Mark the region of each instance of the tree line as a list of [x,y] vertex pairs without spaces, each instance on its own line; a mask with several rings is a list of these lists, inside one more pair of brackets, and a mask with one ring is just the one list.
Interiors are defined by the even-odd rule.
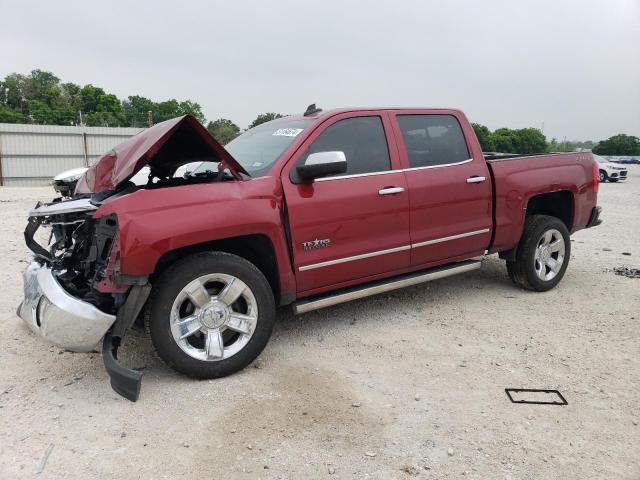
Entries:
[[539,129],[533,128],[514,129],[502,128],[492,131],[484,125],[473,123],[473,127],[484,152],[492,152],[524,154],[559,152],[571,152],[581,149],[590,150],[597,155],[640,155],[640,138],[624,134],[618,134],[600,142],[588,141],[570,141],[564,140],[560,142],[554,137],[548,142],[545,136]]
[[[0,123],[13,123],[123,127],[143,127],[190,113],[203,124],[220,143],[226,144],[241,133],[242,129],[231,120],[222,118],[207,123],[200,104],[189,99],[180,101],[172,99],[157,102],[142,96],[134,95],[121,99],[99,87],[90,84],[82,86],[69,82],[64,83],[51,72],[37,69],[26,75],[13,73],[0,80]],[[512,129],[502,128],[492,131],[483,125],[474,123],[473,127],[484,151],[522,154],[565,151],[573,151],[578,148],[592,149],[594,153],[606,155],[640,155],[640,139],[634,136],[619,134],[597,143],[592,141],[580,142],[547,140],[542,132],[535,128]],[[278,113],[270,112],[259,114],[247,128],[252,128],[260,124],[284,116]]]
[[[71,82],[63,82],[52,72],[36,69],[27,75],[12,73],[0,80],[0,123],[14,123],[60,125],[77,125],[119,127],[144,127],[190,113],[204,125],[206,120],[200,105],[196,101],[171,99],[157,102],[140,95],[134,95],[121,99],[99,87],[90,84],[82,86]],[[220,142],[227,143],[241,132],[241,128],[227,118],[208,122],[207,127]],[[248,128],[282,116],[276,113],[267,113],[259,115]]]

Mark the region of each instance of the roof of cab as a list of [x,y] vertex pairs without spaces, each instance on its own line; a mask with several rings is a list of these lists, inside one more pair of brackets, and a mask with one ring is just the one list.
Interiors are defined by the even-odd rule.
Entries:
[[344,107],[318,111],[319,112],[308,115],[300,114],[292,114],[281,118],[285,119],[292,120],[314,119],[319,120],[328,118],[340,114],[345,113],[367,111],[377,112],[384,111],[414,111],[418,110],[428,112],[440,112],[444,111],[451,112],[457,112],[462,113],[462,111],[458,109],[443,107]]

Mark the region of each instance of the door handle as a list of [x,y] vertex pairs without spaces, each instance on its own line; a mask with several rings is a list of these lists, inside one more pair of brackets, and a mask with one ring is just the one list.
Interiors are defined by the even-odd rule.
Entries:
[[391,195],[401,193],[405,191],[405,189],[401,187],[386,187],[378,191],[379,195]]
[[486,179],[486,177],[482,176],[474,176],[467,178],[466,182],[471,184],[472,183],[480,183],[485,181]]

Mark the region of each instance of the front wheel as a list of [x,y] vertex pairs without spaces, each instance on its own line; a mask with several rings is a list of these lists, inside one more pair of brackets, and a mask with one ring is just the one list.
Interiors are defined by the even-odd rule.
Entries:
[[599,182],[602,183],[607,182],[605,181],[609,178],[608,177],[605,171],[601,170],[599,172]]
[[175,264],[166,271],[154,287],[147,317],[152,342],[159,356],[174,369],[194,378],[216,378],[226,376],[243,369],[259,355],[270,338],[275,320],[275,302],[269,283],[260,270],[243,258],[223,252],[213,252],[193,255]]
[[565,224],[557,218],[544,215],[533,215],[527,217],[523,234],[518,246],[515,261],[507,261],[507,270],[512,281],[517,285],[523,288],[536,291],[546,291],[556,286],[565,274],[569,261],[571,247],[569,233]]

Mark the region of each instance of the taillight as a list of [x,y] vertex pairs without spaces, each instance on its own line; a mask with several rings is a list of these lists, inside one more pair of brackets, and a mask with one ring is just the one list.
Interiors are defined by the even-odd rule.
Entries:
[[599,192],[598,191],[599,185],[599,168],[597,162],[594,161],[593,166],[593,188],[595,193]]

